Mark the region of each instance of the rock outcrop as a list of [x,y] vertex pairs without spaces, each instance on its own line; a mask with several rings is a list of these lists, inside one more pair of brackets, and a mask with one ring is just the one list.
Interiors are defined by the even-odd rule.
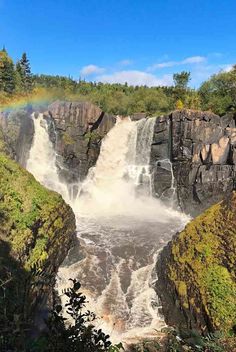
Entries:
[[[0,275],[1,282],[0,289],[1,311],[7,304],[8,308],[4,314],[8,314],[8,322],[12,321],[14,315],[18,314],[19,317],[25,320],[45,308],[46,303],[52,292],[55,281],[55,276],[58,268],[66,256],[75,238],[75,219],[71,208],[63,200],[61,196],[54,192],[48,190],[39,184],[32,175],[4,154],[0,152]],[[31,268],[36,266],[38,271],[44,275],[36,284],[35,277],[31,275]],[[0,138],[1,144],[0,146],[3,150],[3,142]],[[4,290],[4,302],[2,300]]]
[[48,107],[48,111],[44,113],[45,117],[49,117],[49,122],[51,121],[50,135],[55,147],[58,156],[57,160],[59,173],[68,183],[76,183],[80,180],[83,180],[86,176],[90,167],[95,165],[100,149],[101,140],[106,134],[115,124],[115,117],[105,113],[96,105],[86,102],[68,102],[56,101]]
[[212,113],[189,110],[179,110],[168,115],[157,118],[155,127],[151,158],[154,169],[154,186],[156,195],[164,199],[169,197],[175,191],[178,203],[183,210],[192,215],[196,215],[200,213],[211,205],[223,199],[226,194],[230,194],[234,188],[235,181],[236,161],[236,137],[235,116],[231,115],[220,117]]
[[159,256],[157,263],[157,267],[158,281],[156,285],[157,292],[161,300],[164,314],[167,323],[179,327],[197,329],[204,333],[211,331],[220,330],[226,331],[235,330],[236,324],[236,232],[236,193],[234,192],[227,199],[211,207],[188,224],[183,231],[176,235],[173,239],[162,251]]
[[32,119],[30,117],[31,112],[31,108],[28,108],[20,110],[13,110],[10,112],[0,112],[0,126],[2,137],[3,142],[4,140],[4,150],[12,159],[18,161],[24,168],[29,155],[29,151],[32,143],[34,132],[34,128]]

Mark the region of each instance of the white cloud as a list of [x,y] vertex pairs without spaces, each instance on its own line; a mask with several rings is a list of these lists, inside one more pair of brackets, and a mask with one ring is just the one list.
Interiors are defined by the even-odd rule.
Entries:
[[133,64],[133,61],[129,59],[125,59],[123,60],[122,60],[118,63],[122,66],[127,66]]
[[225,67],[223,69],[224,72],[229,72],[233,69],[233,65],[229,64],[230,65],[225,65]]
[[200,56],[192,56],[194,57],[189,57],[180,62],[180,64],[196,64],[201,63],[205,61],[206,61],[206,57]]
[[147,68],[148,71],[154,71],[157,69],[172,67],[181,65],[190,64],[198,64],[202,63],[206,61],[206,57],[202,56],[191,56],[193,57],[188,57],[183,60],[179,61],[168,61],[160,63],[155,64]]
[[98,81],[108,83],[119,83],[123,84],[127,82],[130,85],[137,85],[158,86],[162,86],[171,85],[173,81],[172,80],[172,75],[164,75],[160,78],[152,74],[146,72],[135,70],[125,70],[123,71],[118,71],[111,74],[97,76],[95,81]]
[[223,71],[224,72],[228,72],[232,69],[233,65],[231,64],[213,64],[207,65],[203,63],[199,65],[194,67],[195,68],[191,71],[191,75],[192,79],[191,82],[193,87],[197,87],[203,82],[206,80],[207,80],[213,75]]
[[148,70],[154,70],[158,68],[161,68],[172,67],[178,64],[177,62],[173,61],[168,61],[166,62],[155,64],[154,65],[149,67]]
[[91,64],[90,65],[84,66],[81,70],[80,72],[82,76],[88,76],[94,74],[100,74],[106,71],[105,70],[105,69],[101,67]]

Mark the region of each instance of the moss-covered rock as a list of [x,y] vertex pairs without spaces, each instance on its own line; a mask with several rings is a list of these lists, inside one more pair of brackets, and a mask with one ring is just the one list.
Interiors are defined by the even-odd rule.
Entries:
[[189,328],[196,328],[205,331],[221,330],[225,332],[235,329],[236,323],[236,193],[234,192],[230,198],[213,206],[189,223],[183,231],[175,236],[173,240],[166,246],[160,255],[158,260],[157,267],[158,277],[157,290],[162,302],[164,314],[168,323],[177,326],[186,326]]
[[[32,175],[4,154],[0,153],[0,277],[1,283],[6,281],[5,286],[0,285],[0,300],[2,296],[2,289],[8,292],[10,301],[9,305],[13,305],[16,295],[18,298],[18,302],[27,301],[31,302],[31,306],[37,311],[39,303],[43,305],[51,293],[54,283],[54,279],[58,268],[65,257],[74,240],[75,228],[75,220],[74,215],[70,206],[66,204],[60,195],[43,187]],[[44,276],[50,277],[50,284],[43,281],[40,287],[32,290],[26,290],[25,285],[19,285],[19,278],[23,283],[24,278],[28,280],[30,271],[33,266],[37,266],[38,270],[44,272]],[[10,278],[10,287],[7,279]]]

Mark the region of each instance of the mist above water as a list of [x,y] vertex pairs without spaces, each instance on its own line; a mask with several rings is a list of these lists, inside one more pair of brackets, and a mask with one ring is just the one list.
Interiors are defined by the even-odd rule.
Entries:
[[[68,285],[68,278],[78,278],[89,301],[89,308],[101,318],[97,320],[97,325],[110,334],[112,339],[118,341],[143,336],[150,336],[165,325],[159,310],[160,306],[157,296],[152,286],[156,279],[154,267],[156,254],[172,236],[186,221],[186,217],[177,211],[167,207],[160,201],[152,197],[152,170],[150,164],[150,155],[155,123],[155,118],[145,119],[135,122],[127,118],[117,118],[116,124],[109,132],[102,142],[100,154],[95,167],[91,168],[85,181],[78,186],[80,190],[77,198],[69,201],[76,215],[78,236],[81,244],[71,251],[59,271],[57,286],[59,292]],[[37,179],[47,187],[57,191],[68,201],[67,185],[59,180],[55,164],[56,156],[45,125],[42,114],[37,120],[34,116],[35,134],[27,166]]]

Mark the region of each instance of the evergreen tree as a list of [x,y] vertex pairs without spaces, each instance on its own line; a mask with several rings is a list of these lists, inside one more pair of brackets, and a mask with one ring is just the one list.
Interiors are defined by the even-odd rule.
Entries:
[[22,90],[25,92],[31,92],[32,90],[32,77],[30,65],[29,61],[25,52],[24,54],[23,52],[21,60],[17,62],[16,67],[16,72],[18,79],[18,84]]
[[191,78],[190,77],[190,72],[185,71],[181,71],[183,72],[173,74],[173,78],[175,86],[175,87],[183,89],[187,89],[188,84]]
[[12,59],[9,57],[7,52],[5,48],[3,48],[3,49],[0,53],[0,90],[1,90],[7,93],[13,93],[15,89],[15,76],[14,65]]

